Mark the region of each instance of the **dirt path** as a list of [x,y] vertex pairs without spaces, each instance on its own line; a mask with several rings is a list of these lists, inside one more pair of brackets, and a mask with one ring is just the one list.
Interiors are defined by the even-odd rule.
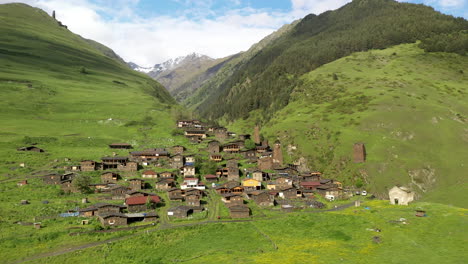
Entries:
[[[75,246],[63,249],[57,251],[39,254],[35,256],[28,257],[11,263],[12,264],[16,264],[28,262],[37,260],[49,257],[57,256],[85,249],[99,246],[104,244],[116,242],[124,240],[157,231],[191,226],[202,225],[217,223],[230,223],[249,222],[253,222],[262,220],[266,220],[265,218],[263,219],[256,219],[234,220],[210,220],[199,222],[183,224],[177,224],[177,225],[167,222],[155,228],[149,229],[130,235],[123,236],[102,241],[84,244],[79,246]],[[334,211],[339,211],[353,206],[355,202],[347,204],[338,207],[326,210],[317,211],[313,211],[303,212],[304,213],[318,213]],[[269,239],[268,236],[259,230],[258,231]],[[274,247],[277,247],[275,243],[270,239],[271,242]],[[274,219],[274,217],[270,219]]]

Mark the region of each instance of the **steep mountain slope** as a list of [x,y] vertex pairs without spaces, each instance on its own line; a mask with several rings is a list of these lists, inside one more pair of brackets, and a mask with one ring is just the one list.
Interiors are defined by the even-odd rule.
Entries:
[[[263,125],[262,134],[271,141],[279,138],[283,144],[285,155],[292,161],[305,158],[310,169],[322,170],[327,176],[342,179],[346,183],[364,187],[381,197],[385,197],[388,189],[397,184],[411,186],[423,200],[468,207],[466,196],[467,180],[468,138],[468,60],[466,56],[450,53],[426,53],[414,44],[406,44],[387,49],[356,53],[323,66],[301,77],[301,84],[293,90],[289,105],[274,115],[271,120]],[[254,111],[247,120],[238,121],[229,127],[236,131],[251,132],[255,121],[261,118],[262,111]],[[352,159],[353,143],[365,142],[368,160],[362,164],[355,164]]]
[[[97,44],[91,45],[81,37],[58,25],[57,21],[41,10],[22,4],[0,4],[0,87],[2,94],[0,101],[0,118],[2,125],[0,129],[0,155],[2,159],[1,168],[11,173],[4,165],[21,160],[21,154],[16,153],[15,148],[26,144],[37,143],[49,153],[37,160],[39,165],[47,162],[47,155],[62,157],[96,158],[94,152],[95,148],[105,148],[106,144],[115,141],[133,141],[136,145],[148,142],[159,136],[169,135],[173,122],[170,112],[176,103],[167,91],[158,83],[147,76],[133,71],[116,59],[103,52],[103,48],[96,49]],[[143,127],[153,128],[153,124],[157,124],[150,134],[139,130]]]
[[291,91],[300,84],[301,75],[322,65],[348,55],[353,52],[374,49],[380,49],[403,43],[411,43],[437,33],[446,33],[455,32],[468,28],[468,21],[441,14],[426,6],[396,2],[392,0],[356,0],[335,11],[326,12],[318,16],[314,15],[307,16],[288,32],[264,47],[261,51],[240,66],[234,69],[234,73],[204,89],[210,93],[196,108],[203,116],[212,119],[217,119],[223,117],[229,120],[248,117],[252,110],[260,109],[264,112],[263,119],[268,120],[274,112],[287,105]]
[[218,97],[224,90],[221,89],[223,83],[230,78],[239,70],[247,64],[251,59],[260,54],[263,49],[272,43],[277,39],[289,32],[300,22],[297,20],[280,28],[275,32],[261,40],[260,42],[253,45],[248,51],[231,56],[226,60],[202,73],[201,73],[193,78],[196,79],[200,76],[206,75],[211,76],[199,85],[201,86],[194,85],[193,91],[189,94],[184,94],[183,104],[192,109],[198,109],[200,105],[205,105],[212,104],[214,99]]

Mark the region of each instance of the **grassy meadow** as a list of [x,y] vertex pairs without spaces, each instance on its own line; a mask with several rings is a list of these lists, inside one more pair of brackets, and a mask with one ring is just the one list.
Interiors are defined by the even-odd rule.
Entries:
[[[145,233],[133,238],[59,256],[34,261],[30,263],[60,263],[66,261],[72,263],[83,263],[93,259],[93,263],[175,263],[179,262],[190,263],[404,263],[408,262],[419,263],[464,263],[466,252],[462,245],[466,244],[467,210],[438,204],[417,203],[408,207],[392,206],[385,201],[367,201],[364,207],[357,208],[353,207],[343,211],[320,213],[312,213],[302,212],[283,214],[267,219],[241,223],[213,223]],[[427,217],[415,217],[414,209],[425,209]],[[373,231],[380,228],[381,232]]]
[[[468,61],[466,56],[444,53],[426,53],[414,44],[406,44],[387,49],[356,53],[323,66],[303,76],[301,85],[295,88],[289,105],[275,114],[272,120],[263,125],[261,133],[272,142],[279,138],[283,145],[285,156],[291,161],[306,157],[310,169],[323,171],[327,177],[341,179],[346,184],[362,185],[381,197],[385,197],[387,190],[397,184],[410,186],[419,194],[421,200],[468,207],[468,200],[466,194],[467,183],[468,137],[467,119],[468,115]],[[260,118],[253,112],[249,119],[227,124],[230,130],[253,133],[253,124]],[[355,164],[352,160],[352,146],[358,142],[366,143],[367,161],[363,164]]]

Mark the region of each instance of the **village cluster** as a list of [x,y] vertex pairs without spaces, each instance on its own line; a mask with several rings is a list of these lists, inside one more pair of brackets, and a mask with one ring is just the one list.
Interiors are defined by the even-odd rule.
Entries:
[[[253,130],[253,135],[237,135],[222,127],[207,127],[198,120],[179,120],[176,128],[182,131],[192,144],[204,144],[198,154],[186,154],[186,147],[177,145],[167,148],[157,148],[134,151],[132,145],[125,143],[114,143],[109,145],[110,150],[129,151],[128,157],[115,155],[102,157],[100,161],[84,160],[78,165],[68,167],[69,172],[64,174],[49,174],[44,176],[44,183],[60,185],[64,192],[78,192],[74,179],[78,172],[102,171],[100,183],[88,185],[95,193],[108,194],[108,200],[122,200],[122,204],[108,203],[99,203],[78,210],[75,214],[85,217],[98,217],[103,226],[120,226],[136,221],[156,221],[158,217],[155,209],[167,202],[161,197],[163,193],[174,206],[163,212],[170,218],[189,218],[192,214],[205,211],[207,200],[202,198],[209,196],[213,199],[220,199],[228,209],[231,218],[247,218],[251,216],[251,210],[245,200],[250,200],[262,207],[279,205],[283,210],[292,210],[299,205],[309,207],[322,208],[324,204],[316,201],[317,195],[332,200],[352,196],[337,180],[324,178],[319,171],[298,171],[298,164],[284,164],[281,142],[277,141],[271,146],[266,140],[261,140],[258,126]],[[218,167],[214,174],[200,175],[196,165],[201,160],[217,163]],[[364,162],[366,157],[364,144],[354,144],[354,162]],[[17,150],[44,151],[34,147]],[[238,165],[242,163],[251,165],[243,169]],[[250,148],[246,147],[247,140],[251,143]]]

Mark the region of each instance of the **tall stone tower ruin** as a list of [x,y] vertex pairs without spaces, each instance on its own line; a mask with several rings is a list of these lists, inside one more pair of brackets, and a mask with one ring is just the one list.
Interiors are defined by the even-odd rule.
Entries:
[[361,163],[365,162],[366,158],[366,152],[365,147],[363,143],[355,143],[353,149],[353,158],[355,163]]
[[283,156],[281,146],[281,144],[279,140],[277,140],[274,145],[273,152],[273,163],[278,166],[283,166]]
[[253,135],[254,139],[253,139],[255,144],[258,145],[262,144],[261,143],[260,134],[260,128],[258,124],[257,124],[254,129],[254,131]]

